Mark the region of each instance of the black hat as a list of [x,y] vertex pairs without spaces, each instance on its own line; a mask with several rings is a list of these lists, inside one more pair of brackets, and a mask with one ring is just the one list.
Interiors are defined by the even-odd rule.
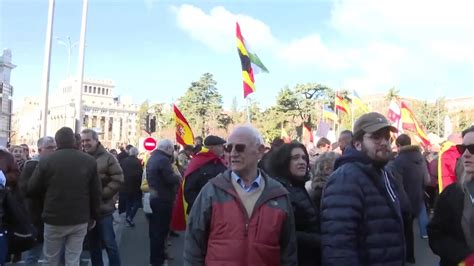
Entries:
[[385,116],[379,113],[375,112],[371,112],[363,115],[357,119],[354,125],[353,131],[355,135],[359,134],[362,131],[366,133],[373,133],[383,128],[388,128],[393,132],[398,132],[397,128],[393,127],[388,121]]
[[226,143],[227,142],[223,139],[217,136],[211,135],[210,135],[205,138],[204,143],[205,146],[222,145]]

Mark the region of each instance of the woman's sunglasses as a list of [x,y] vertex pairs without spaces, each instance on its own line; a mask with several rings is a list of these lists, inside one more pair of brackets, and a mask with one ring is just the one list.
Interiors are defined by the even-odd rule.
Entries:
[[246,145],[244,144],[226,144],[228,145],[224,145],[224,151],[228,153],[231,153],[233,149],[234,147],[236,152],[241,153],[245,151]]
[[461,153],[459,154],[465,154],[463,153],[467,150],[466,149],[470,152],[468,153],[474,154],[474,144],[466,145],[459,144],[461,145],[456,145],[457,150]]

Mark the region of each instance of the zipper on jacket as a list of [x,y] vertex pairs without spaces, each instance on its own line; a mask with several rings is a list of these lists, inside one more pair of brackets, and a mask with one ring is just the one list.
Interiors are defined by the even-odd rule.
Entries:
[[388,193],[393,203],[394,201],[395,203],[396,196],[391,187],[390,184],[387,174],[387,172],[383,170],[381,171],[383,171],[384,179],[385,186]]
[[245,236],[248,236],[248,228],[249,224],[247,222],[245,225]]

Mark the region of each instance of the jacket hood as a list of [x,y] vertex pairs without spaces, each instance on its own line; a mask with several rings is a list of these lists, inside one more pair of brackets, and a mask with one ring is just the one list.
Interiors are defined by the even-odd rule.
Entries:
[[198,169],[203,166],[209,162],[221,163],[225,165],[221,158],[217,157],[217,155],[211,151],[207,151],[205,152],[201,152],[197,154],[193,157],[188,165],[184,174],[185,177],[188,176]]
[[373,162],[372,161],[368,156],[361,152],[357,150],[356,149],[356,148],[352,146],[348,146],[345,150],[343,155],[337,159],[336,159],[334,167],[334,171],[335,170],[345,164],[355,162],[359,162],[363,164],[370,164]]

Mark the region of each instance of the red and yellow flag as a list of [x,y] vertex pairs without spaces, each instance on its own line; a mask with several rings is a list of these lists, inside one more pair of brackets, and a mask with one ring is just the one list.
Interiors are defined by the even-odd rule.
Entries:
[[262,62],[257,55],[250,50],[246,42],[241,33],[240,27],[238,21],[236,24],[236,30],[237,46],[242,68],[243,84],[244,94],[244,98],[255,91],[255,83],[254,74],[257,74],[261,72],[267,72],[268,74],[268,69],[264,66]]
[[191,128],[185,117],[182,114],[175,104],[174,106],[173,104],[175,122],[176,122],[176,142],[184,146],[187,145],[194,145],[194,136]]
[[335,105],[336,109],[340,110],[341,111],[347,113],[345,114],[349,113],[349,109],[350,110],[348,102],[342,96],[338,95],[336,95],[335,101]]
[[409,108],[405,102],[401,102],[401,114],[402,128],[406,130],[414,132],[420,138],[422,145],[426,147],[430,145],[430,143],[429,139],[421,125],[417,121],[415,116],[411,109]]

